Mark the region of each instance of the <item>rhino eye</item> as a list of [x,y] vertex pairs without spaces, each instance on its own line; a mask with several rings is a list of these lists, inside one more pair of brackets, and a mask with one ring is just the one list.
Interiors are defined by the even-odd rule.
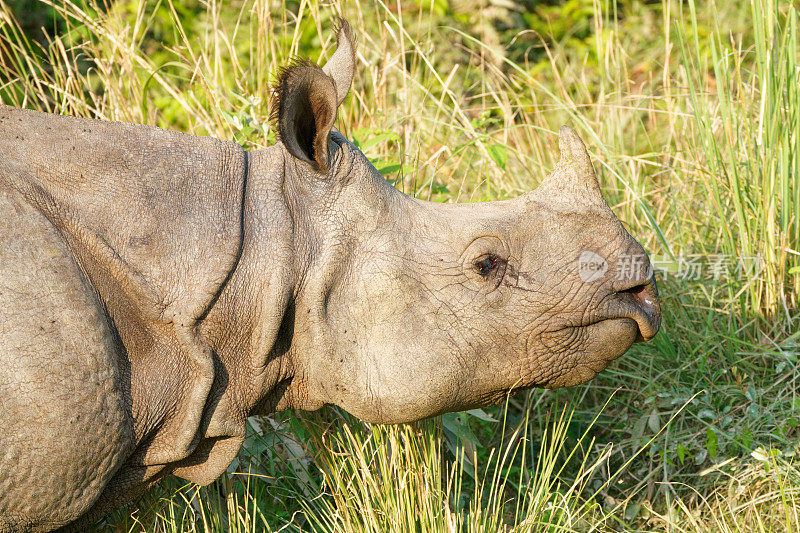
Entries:
[[496,255],[490,254],[478,260],[474,263],[476,269],[480,275],[484,276],[488,276],[492,273],[497,270],[500,262],[500,258]]

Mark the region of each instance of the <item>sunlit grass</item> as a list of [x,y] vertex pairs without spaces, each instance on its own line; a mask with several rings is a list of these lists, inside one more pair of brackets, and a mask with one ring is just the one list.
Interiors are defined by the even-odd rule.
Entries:
[[[141,500],[135,517],[122,512],[106,521],[117,528],[156,531],[266,531],[276,527],[276,522],[290,531],[385,532],[438,531],[494,532],[508,528],[514,531],[569,531],[607,524],[614,511],[621,509],[626,502],[615,503],[610,512],[585,495],[587,485],[605,464],[612,445],[601,445],[602,453],[589,460],[598,445],[589,435],[591,426],[571,442],[568,435],[573,416],[563,411],[553,417],[548,414],[542,431],[531,432],[535,422],[526,417],[515,427],[497,427],[506,437],[482,459],[473,451],[471,460],[463,447],[455,455],[446,453],[441,422],[432,419],[411,425],[379,426],[363,423],[339,412],[331,416],[310,415],[296,421],[310,438],[301,448],[313,461],[313,465],[300,457],[286,458],[270,449],[271,461],[298,461],[287,470],[303,469],[304,473],[281,481],[258,472],[234,473],[205,489],[171,484]],[[281,483],[283,494],[299,503],[284,525],[268,501],[276,483]],[[576,465],[582,474],[576,479],[564,478],[568,465]],[[607,479],[602,488],[614,480]]]
[[[461,447],[454,457],[444,451],[442,425],[434,421],[386,428],[364,425],[353,419],[342,420],[341,425],[318,432],[318,426],[312,433],[318,438],[316,463],[323,473],[323,494],[301,505],[313,530],[354,532],[371,531],[403,532],[410,531],[498,531],[508,526],[517,531],[567,530],[580,524],[603,521],[604,516],[591,501],[584,501],[581,488],[606,458],[601,454],[592,465],[587,462],[594,445],[585,433],[569,447],[566,434],[572,417],[563,412],[551,424],[549,418],[538,445],[531,442],[530,421],[526,416],[516,427],[497,427],[507,438],[483,459]],[[585,475],[569,484],[561,478],[564,468],[572,459],[580,465]],[[520,464],[518,469],[509,469],[514,464]]]
[[[716,19],[705,50],[700,49],[695,1],[689,0],[687,9],[691,32],[677,31],[691,99],[691,111],[697,123],[692,132],[692,143],[703,165],[699,170],[710,201],[706,204],[710,215],[720,222],[713,230],[717,239],[706,250],[710,253],[724,253],[730,257],[745,256],[761,258],[761,274],[743,286],[729,286],[730,296],[744,314],[766,315],[775,326],[790,325],[799,305],[800,265],[800,103],[800,82],[797,9],[782,9],[776,0],[752,0],[749,20],[753,23],[750,45],[728,34]],[[704,91],[708,74],[713,74],[713,86]]]

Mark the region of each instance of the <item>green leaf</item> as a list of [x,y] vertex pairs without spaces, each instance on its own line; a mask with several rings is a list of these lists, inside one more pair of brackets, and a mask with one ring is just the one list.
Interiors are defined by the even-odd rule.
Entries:
[[431,185],[431,192],[435,194],[447,194],[450,192],[445,184],[437,184],[435,183]]
[[402,168],[402,164],[389,162],[388,161],[384,162],[379,161],[373,163],[376,169],[384,176],[398,171]]
[[473,409],[471,410],[467,410],[466,413],[480,420],[490,422],[497,422],[499,421],[481,409]]
[[625,511],[625,520],[632,520],[636,518],[639,514],[641,510],[641,503],[635,502],[637,503],[632,503],[627,505]]
[[686,454],[686,450],[685,446],[681,443],[680,442],[677,446],[677,455],[679,460],[682,466],[684,463]]
[[704,419],[713,420],[716,418],[716,414],[710,409],[706,408],[699,410],[698,416],[699,418]]
[[757,449],[751,452],[751,456],[755,459],[760,462],[765,462],[769,460],[771,454],[767,450],[762,447],[758,447]]
[[648,418],[647,424],[650,430],[654,433],[658,433],[661,425],[660,422],[660,417],[657,411],[653,410]]
[[716,458],[717,449],[718,445],[718,439],[715,433],[711,428],[706,428],[706,448],[712,460]]
[[644,434],[647,424],[649,418],[648,414],[638,419],[633,428],[632,433],[632,437],[637,440],[641,438]]
[[752,402],[755,402],[757,398],[757,393],[755,388],[751,383],[751,385],[747,387],[747,389],[745,393],[746,398]]
[[458,438],[467,441],[474,443],[478,442],[477,438],[474,434],[462,413],[454,412],[456,413],[446,413],[442,415],[442,423],[445,430],[450,432]]
[[507,149],[505,145],[497,144],[493,144],[486,147],[491,158],[500,168],[504,170],[506,169],[507,155]]
[[709,452],[705,449],[701,449],[694,455],[694,459],[695,465],[699,465],[703,463],[707,457]]
[[354,143],[362,152],[366,153],[371,148],[383,142],[395,141],[399,141],[400,139],[399,135],[394,132],[385,130],[377,131],[366,129],[353,132]]

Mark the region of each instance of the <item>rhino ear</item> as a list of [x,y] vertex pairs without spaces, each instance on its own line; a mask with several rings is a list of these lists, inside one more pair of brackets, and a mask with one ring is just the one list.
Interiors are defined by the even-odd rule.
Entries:
[[341,105],[348,93],[351,86],[355,70],[355,42],[350,25],[344,18],[339,18],[338,27],[336,31],[337,43],[337,49],[323,68],[324,72],[333,79],[336,87],[338,105]]
[[294,157],[307,163],[320,172],[327,172],[329,165],[328,142],[338,107],[337,90],[333,79],[324,73],[322,69],[310,62],[298,62],[280,71],[277,86],[272,105],[273,124],[276,128],[280,140]]

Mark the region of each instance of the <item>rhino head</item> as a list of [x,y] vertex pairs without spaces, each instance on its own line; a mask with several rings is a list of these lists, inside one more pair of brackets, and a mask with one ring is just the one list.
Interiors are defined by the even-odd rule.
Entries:
[[[389,423],[411,421],[449,411],[490,404],[504,398],[508,392],[535,387],[554,388],[578,384],[589,380],[636,342],[652,339],[659,327],[660,313],[656,286],[647,255],[621,224],[604,201],[585,146],[573,130],[562,126],[558,140],[560,159],[556,168],[536,190],[512,200],[461,204],[430,203],[405,195],[389,184],[358,149],[333,127],[338,108],[350,88],[355,65],[353,41],[346,22],[338,32],[338,49],[324,68],[301,62],[281,71],[273,104],[284,189],[293,229],[291,238],[293,293],[286,303],[292,326],[285,328],[284,357],[293,377],[286,404],[311,410],[332,403],[367,421]],[[256,216],[266,218],[270,207],[264,206]]]

